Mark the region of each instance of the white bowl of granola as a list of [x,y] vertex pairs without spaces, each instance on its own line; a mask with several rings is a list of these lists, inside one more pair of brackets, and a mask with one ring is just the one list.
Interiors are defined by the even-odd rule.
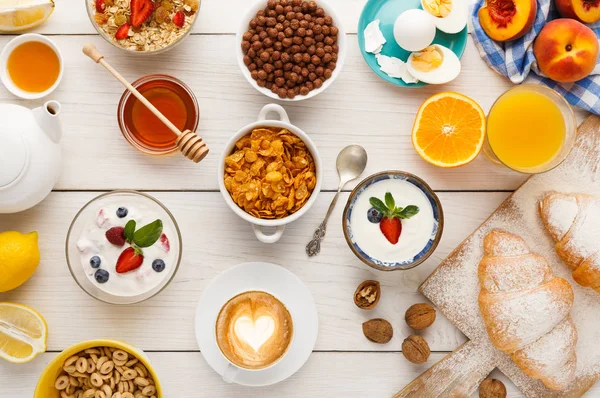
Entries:
[[108,42],[116,47],[130,52],[142,54],[156,54],[172,48],[189,35],[197,19],[200,7],[201,0],[162,0],[157,8],[154,0],[84,0],[90,20],[100,35]]

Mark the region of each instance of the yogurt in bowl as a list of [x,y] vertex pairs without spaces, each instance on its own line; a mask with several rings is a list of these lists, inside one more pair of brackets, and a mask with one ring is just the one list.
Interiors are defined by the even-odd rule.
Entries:
[[173,217],[164,206],[150,196],[132,191],[119,191],[100,196],[84,206],[75,218],[68,233],[66,250],[69,267],[74,278],[83,290],[99,300],[115,304],[127,304],[136,303],[151,297],[165,288],[174,276],[181,258],[181,239],[179,230]]
[[398,171],[390,171],[372,175],[360,183],[350,196],[343,215],[343,227],[346,240],[350,248],[360,260],[377,269],[384,270],[410,269],[422,263],[432,254],[441,238],[443,227],[443,210],[438,197],[424,181],[414,175]]

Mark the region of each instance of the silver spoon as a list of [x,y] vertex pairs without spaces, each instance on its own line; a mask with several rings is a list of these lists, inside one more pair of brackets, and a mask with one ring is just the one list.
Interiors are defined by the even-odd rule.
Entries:
[[309,257],[317,256],[320,252],[321,244],[326,234],[327,224],[328,220],[337,202],[339,195],[346,184],[360,176],[366,168],[368,157],[366,150],[362,146],[356,145],[350,145],[342,150],[337,157],[336,166],[340,182],[338,190],[331,204],[323,221],[315,232],[313,240],[306,245],[306,252]]

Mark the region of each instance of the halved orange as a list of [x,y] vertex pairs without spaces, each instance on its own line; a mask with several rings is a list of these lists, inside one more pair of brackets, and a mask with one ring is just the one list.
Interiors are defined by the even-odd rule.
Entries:
[[486,120],[483,110],[475,101],[464,95],[453,92],[442,92],[431,97],[422,104],[417,114],[412,133],[412,141],[416,151],[422,158],[431,164],[445,168],[458,167],[467,164],[476,158],[484,145]]

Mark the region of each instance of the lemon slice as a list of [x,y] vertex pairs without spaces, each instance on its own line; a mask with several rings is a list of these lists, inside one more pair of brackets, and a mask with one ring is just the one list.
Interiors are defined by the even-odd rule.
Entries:
[[0,31],[8,32],[21,31],[35,27],[47,20],[54,10],[54,0],[0,0]]
[[12,363],[22,363],[29,362],[41,353],[46,352],[47,330],[47,325],[44,319],[38,312],[27,306],[13,303],[4,302],[0,302],[0,357]]

